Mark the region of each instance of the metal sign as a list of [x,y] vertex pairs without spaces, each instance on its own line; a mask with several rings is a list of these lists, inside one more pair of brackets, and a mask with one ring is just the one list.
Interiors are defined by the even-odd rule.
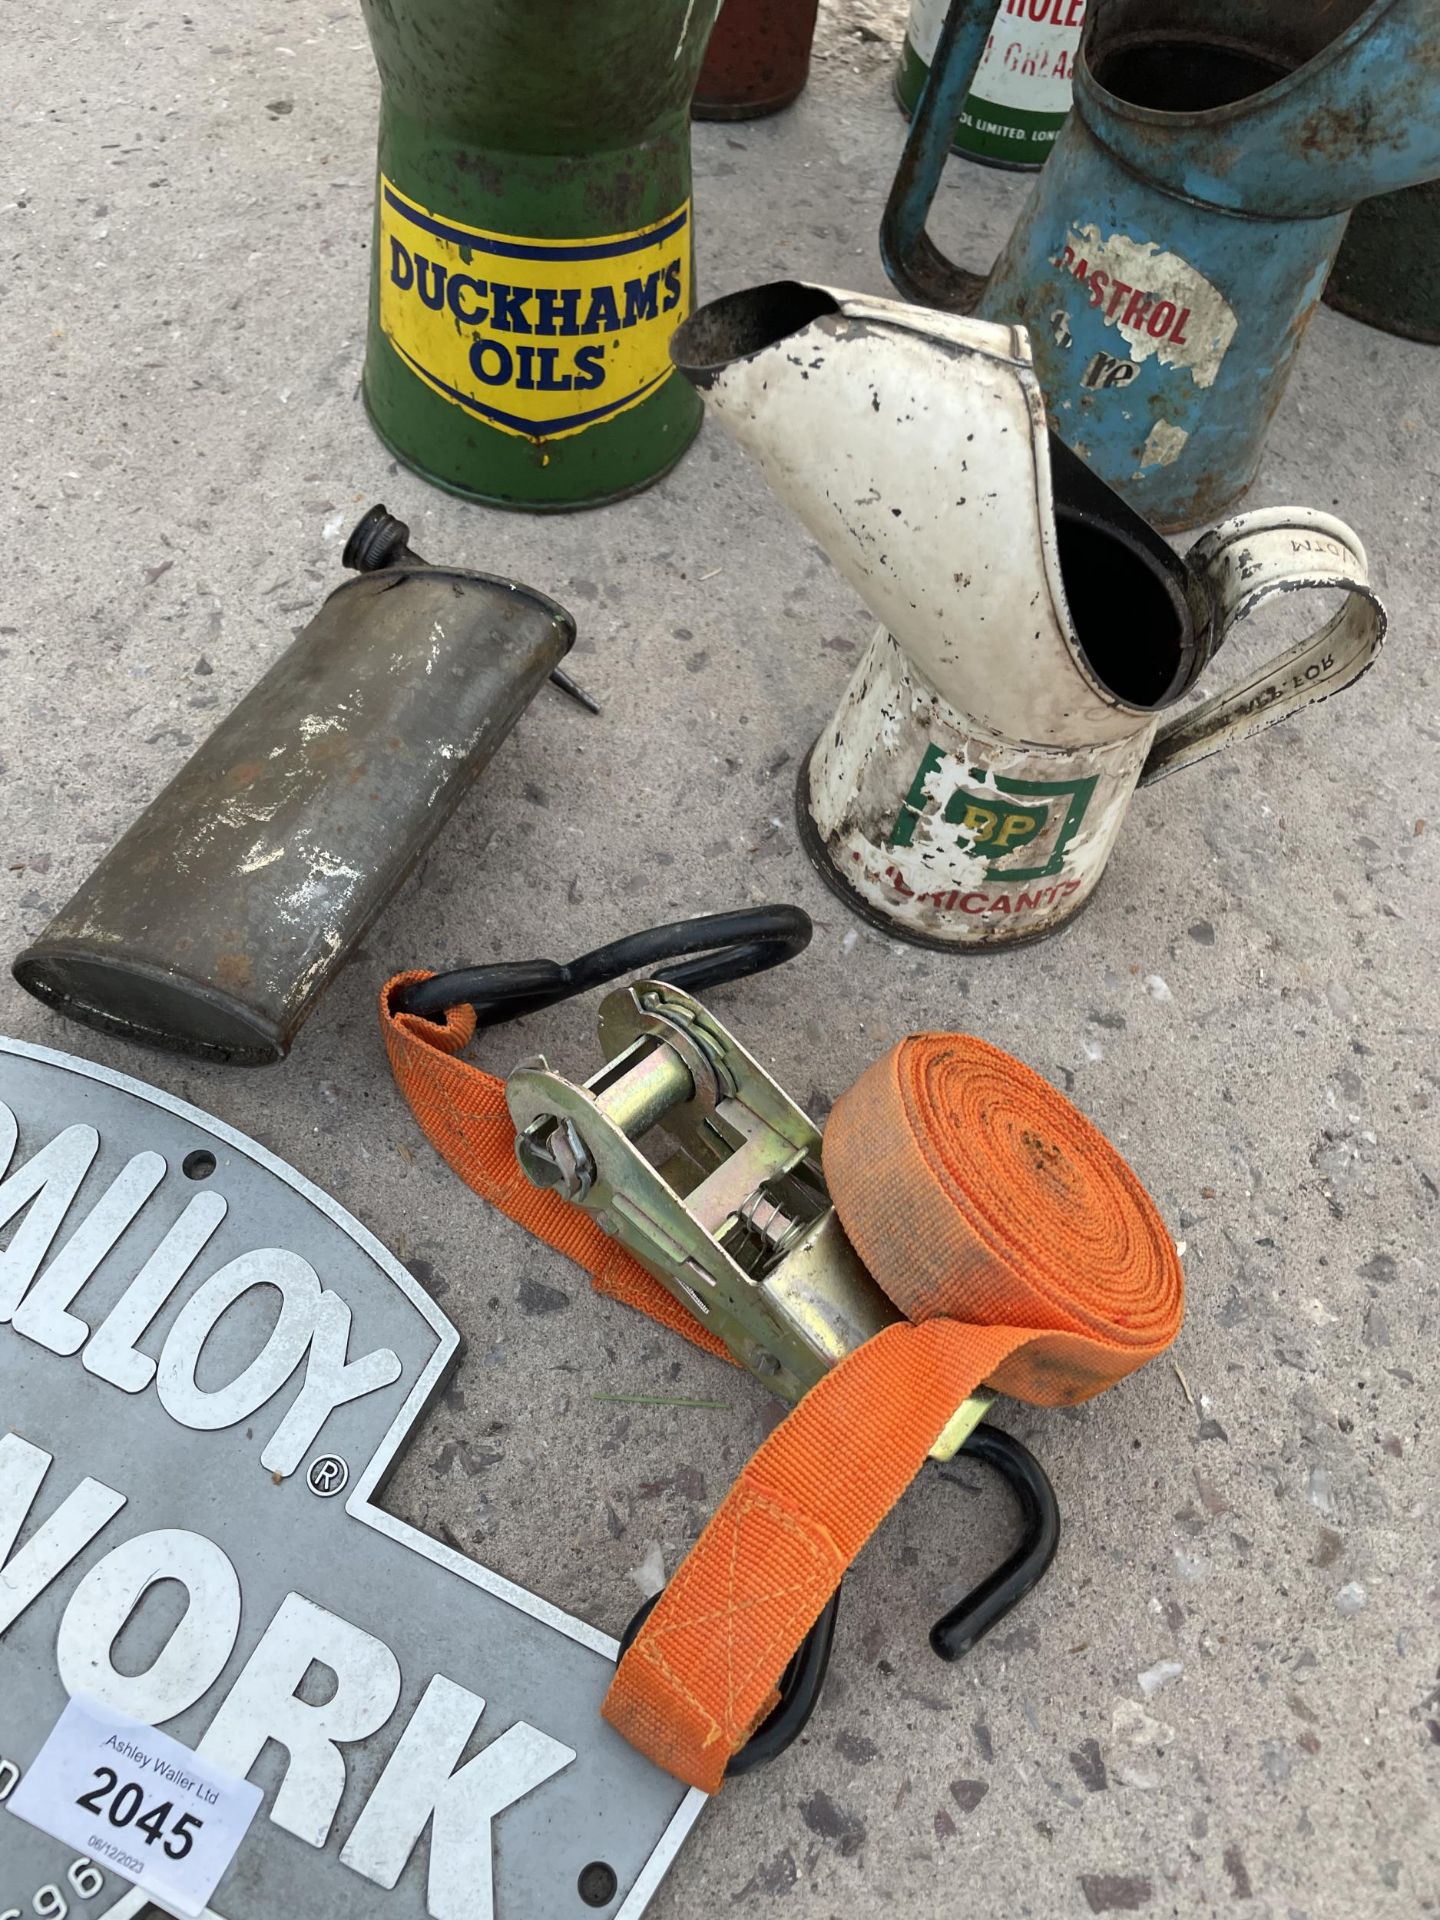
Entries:
[[2,1808],[75,1691],[152,1725],[264,1791],[264,1804],[207,1908],[207,1920],[260,1920],[287,1912],[315,1920],[532,1920],[639,1915],[704,1801],[631,1750],[599,1717],[617,1643],[379,1509],[374,1497],[457,1357],[458,1334],[410,1275],[341,1207],[261,1148],[184,1103],[105,1069],[44,1049],[0,1039],[0,1914],[134,1919],[146,1897]]

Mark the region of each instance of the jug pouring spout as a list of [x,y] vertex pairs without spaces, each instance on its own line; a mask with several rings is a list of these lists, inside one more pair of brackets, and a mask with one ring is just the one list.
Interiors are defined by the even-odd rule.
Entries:
[[[1002,735],[1051,743],[1122,738],[1134,731],[1138,716],[1175,698],[1192,682],[1210,652],[1210,607],[1171,548],[1050,433],[1025,331],[806,283],[786,280],[712,301],[675,332],[671,356],[730,435],[738,440],[920,672],[944,699]],[[1126,643],[1124,624],[1147,631],[1143,649]]]

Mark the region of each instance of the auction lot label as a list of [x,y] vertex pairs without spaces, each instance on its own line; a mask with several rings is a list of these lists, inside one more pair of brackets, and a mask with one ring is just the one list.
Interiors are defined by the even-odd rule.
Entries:
[[197,1920],[249,1827],[262,1798],[259,1788],[206,1763],[163,1733],[82,1695],[75,1695],[7,1802],[9,1810],[90,1859],[113,1867],[186,1920]]
[[[619,1740],[598,1714],[615,1655],[613,1640],[381,1511],[373,1497],[456,1357],[457,1334],[414,1279],[348,1214],[283,1164],[216,1121],[139,1083],[57,1053],[0,1039],[0,1915],[134,1919],[149,1899],[118,1854],[199,1853],[207,1829],[181,1828],[180,1779],[252,1781],[262,1801],[204,1910],[208,1920],[422,1920],[543,1920],[639,1914],[702,1802]],[[42,1749],[74,1696],[168,1735],[193,1757],[173,1782],[129,1753],[104,1763],[117,1777],[76,1788],[95,1800],[61,1841],[11,1810],[50,1792]],[[580,1899],[579,1877],[598,1862],[614,1871],[615,1895],[599,1910]]]

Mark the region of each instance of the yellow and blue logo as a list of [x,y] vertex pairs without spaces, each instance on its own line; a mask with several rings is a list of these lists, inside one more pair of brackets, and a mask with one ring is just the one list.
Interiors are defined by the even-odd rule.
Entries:
[[664,219],[630,233],[568,241],[495,234],[442,218],[403,195],[382,173],[379,196],[379,315],[381,328],[398,356],[435,392],[495,427],[539,441],[575,434],[642,401],[670,376],[669,339],[691,308],[691,234],[689,201]]

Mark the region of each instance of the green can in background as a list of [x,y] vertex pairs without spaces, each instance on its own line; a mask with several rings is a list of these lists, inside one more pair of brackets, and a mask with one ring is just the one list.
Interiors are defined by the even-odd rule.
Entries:
[[[1074,65],[1087,0],[1004,0],[954,134],[953,150],[984,163],[1021,172],[1040,169],[1070,108]],[[914,112],[927,77],[950,0],[912,0],[906,35],[895,75],[896,98],[907,116]]]
[[1326,304],[1376,328],[1422,343],[1440,344],[1440,179],[1362,202],[1353,212],[1323,296]]
[[544,511],[590,506],[644,489],[676,463],[699,429],[702,403],[669,362],[669,336],[692,309],[693,274],[689,103],[720,0],[361,0],[382,85],[371,307],[363,395],[375,431],[403,463],[444,489],[490,504]]

